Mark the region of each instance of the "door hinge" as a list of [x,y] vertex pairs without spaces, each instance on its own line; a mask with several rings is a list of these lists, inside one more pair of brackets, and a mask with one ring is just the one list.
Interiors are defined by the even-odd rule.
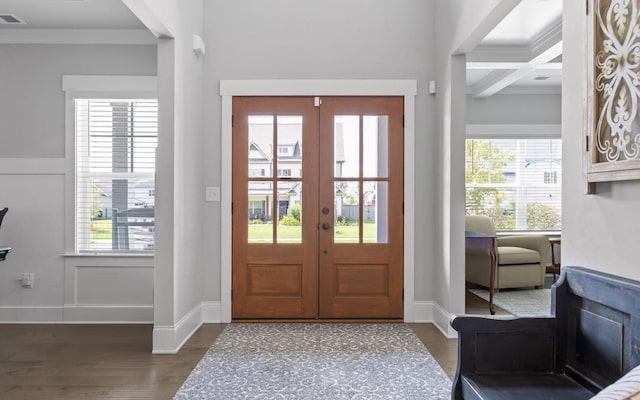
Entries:
[[404,293],[405,291],[403,287],[402,292],[402,299],[404,302],[404,295],[405,297]]
[[232,215],[234,211],[234,204],[235,203],[231,202],[231,211]]
[[585,144],[586,152],[589,152],[589,135],[587,135],[586,138]]
[[403,114],[402,119],[402,126],[404,129],[405,125],[405,117]]
[[585,0],[586,4],[586,15],[589,15],[589,0]]
[[322,101],[320,97],[316,96],[315,98],[314,96],[314,105],[315,107],[319,107],[322,103]]
[[234,117],[232,114],[231,121],[232,129],[234,126]]
[[404,216],[405,209],[404,211],[405,205],[405,204],[406,203],[402,202],[402,213]]

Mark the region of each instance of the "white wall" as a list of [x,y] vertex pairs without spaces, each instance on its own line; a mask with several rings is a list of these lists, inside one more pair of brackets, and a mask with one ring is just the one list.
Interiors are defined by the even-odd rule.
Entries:
[[[72,223],[74,216],[67,211],[69,202],[73,202],[73,194],[66,191],[70,181],[72,188],[74,154],[66,152],[65,125],[65,97],[62,87],[62,76],[67,74],[84,75],[156,75],[156,46],[134,45],[110,45],[90,46],[80,45],[0,44],[0,115],[0,188],[0,205],[10,209],[0,230],[0,244],[14,248],[5,261],[0,264],[0,322],[15,321],[31,322],[52,321],[152,321],[153,261],[151,257],[98,259],[91,257],[62,257],[75,246],[72,242],[65,242],[65,225]],[[24,272],[33,272],[36,276],[34,289],[23,289],[16,279]]]
[[563,265],[578,265],[640,280],[640,271],[638,260],[638,246],[640,235],[640,181],[633,181],[606,183],[597,183],[597,195],[585,195],[585,183],[582,178],[582,137],[586,132],[583,123],[583,99],[586,94],[585,85],[585,58],[583,54],[584,45],[583,40],[587,36],[584,32],[585,3],[572,0],[564,0],[563,5],[563,99],[562,103],[563,173],[562,189],[563,205],[571,204],[571,207],[563,207],[562,224],[562,247]]
[[160,116],[156,179],[156,255],[154,285],[154,320],[153,353],[172,353],[177,351],[189,337],[203,322],[203,289],[213,283],[205,279],[205,268],[220,259],[203,258],[204,248],[210,245],[204,239],[205,226],[209,229],[216,229],[205,225],[204,212],[204,157],[208,149],[203,147],[203,93],[204,87],[203,60],[192,51],[193,34],[202,36],[203,21],[202,16],[203,4],[201,0],[184,1],[174,0],[149,1],[145,0],[122,0],[158,38],[158,68]]
[[[432,189],[436,179],[435,148],[429,144],[434,140],[434,98],[426,93],[427,82],[435,77],[434,60],[429,55],[434,53],[435,38],[432,21],[434,9],[432,1],[406,0],[376,3],[374,8],[368,0],[307,2],[291,0],[276,0],[268,2],[257,0],[226,1],[214,0],[205,2],[205,40],[208,54],[205,58],[206,85],[205,90],[205,146],[207,153],[205,160],[205,181],[216,186],[220,184],[220,117],[221,103],[218,86],[220,80],[245,79],[417,79],[419,88],[416,100],[416,168],[418,179],[414,182],[416,193],[416,230],[414,239],[417,245],[416,259],[420,261],[416,268],[415,296],[416,300],[431,300],[433,287],[431,276],[436,249],[434,243],[437,232],[435,225],[435,200]],[[205,234],[207,259],[219,258],[220,232],[211,228]],[[214,206],[207,210],[207,226],[217,227],[219,223],[219,209]],[[219,286],[207,286],[206,300],[220,300]],[[219,280],[219,265],[206,272],[213,279]]]
[[439,312],[434,314],[434,322],[443,330],[453,335],[454,333],[448,326],[449,313],[464,313],[464,148],[466,104],[466,58],[464,54],[474,48],[496,23],[518,4],[520,0],[437,0],[436,5],[436,14],[435,29],[439,34],[436,46],[435,58],[437,65],[437,139],[436,146],[439,178],[431,189],[436,202],[436,245],[435,266],[431,274],[434,285],[433,301],[441,306]]

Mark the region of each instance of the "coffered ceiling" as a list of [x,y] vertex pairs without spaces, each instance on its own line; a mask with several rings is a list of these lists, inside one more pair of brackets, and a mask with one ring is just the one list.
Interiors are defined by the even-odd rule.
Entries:
[[499,93],[560,93],[562,69],[562,0],[522,0],[481,42],[471,53],[467,54],[467,91],[474,97],[486,97]]

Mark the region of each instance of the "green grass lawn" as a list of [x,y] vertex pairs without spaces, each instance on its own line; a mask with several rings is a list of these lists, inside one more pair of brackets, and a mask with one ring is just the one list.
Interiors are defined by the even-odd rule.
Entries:
[[91,224],[92,226],[90,239],[93,240],[108,239],[112,239],[112,221],[109,219],[105,220],[94,220]]
[[[271,242],[272,236],[272,224],[248,224],[250,242],[252,243]],[[90,240],[112,239],[112,220],[96,220],[92,222],[91,236]],[[357,242],[359,233],[357,225],[348,225],[346,226],[337,226],[335,230],[335,236],[336,242],[350,243]],[[278,237],[281,242],[300,242],[301,234],[301,226],[294,226],[278,225]],[[375,233],[376,225],[371,221],[365,221],[363,229],[364,242],[375,242]]]
[[[249,243],[271,242],[273,237],[272,224],[248,224]],[[346,226],[337,226],[335,229],[335,242],[349,243],[358,242],[359,230],[358,225],[348,225]],[[301,234],[301,226],[292,226],[278,225],[278,237],[280,242],[300,242]],[[365,221],[363,229],[364,242],[375,242],[376,226],[373,221]]]

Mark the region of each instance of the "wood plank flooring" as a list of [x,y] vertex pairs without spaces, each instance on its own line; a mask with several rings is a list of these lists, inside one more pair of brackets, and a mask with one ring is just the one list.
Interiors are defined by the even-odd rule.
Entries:
[[[0,324],[0,400],[47,400],[62,399],[66,400],[115,399],[171,399],[191,371],[224,328],[225,324],[205,324],[189,339],[179,353],[174,355],[151,355],[152,325],[48,325]],[[445,338],[437,328],[430,324],[409,324],[414,331],[450,377],[455,373],[458,340]],[[467,313],[488,314],[487,302],[474,295],[467,295]]]

